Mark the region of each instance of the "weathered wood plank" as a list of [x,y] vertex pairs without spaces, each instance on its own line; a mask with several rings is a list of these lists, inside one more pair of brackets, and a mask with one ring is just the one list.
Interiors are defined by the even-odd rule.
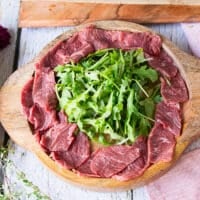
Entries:
[[[149,0],[105,0],[107,1],[103,0],[50,0],[53,2],[79,2],[96,3],[103,3],[101,2],[110,3],[114,3],[123,4],[121,3],[128,4],[136,4],[143,5],[141,4],[158,5],[158,4],[161,5],[169,4],[176,5],[200,5],[200,1],[198,0],[153,0],[155,1]],[[39,0],[21,0],[24,1],[35,1],[37,2]],[[41,0],[44,1],[50,1],[48,0]]]
[[175,22],[175,24],[171,24],[153,25],[149,25],[149,27],[153,29],[160,34],[164,36],[170,40],[175,44],[182,50],[190,54],[191,54],[191,51],[186,38],[180,24],[176,24]]
[[[83,200],[131,200],[131,191],[125,192],[116,192],[108,193],[96,192],[80,188],[62,180],[42,165],[40,161],[31,153],[16,145],[13,145],[14,153],[9,153],[9,159],[11,159],[19,169],[25,173],[29,181],[31,181],[41,189],[41,191],[48,195],[52,200],[64,200],[69,199],[78,200],[82,199]],[[20,188],[21,182],[17,176],[16,171],[12,172],[12,176],[8,170],[9,175],[9,179],[11,179],[11,183],[16,183],[11,186],[14,191],[23,191],[23,189],[26,193],[29,189],[21,187]],[[143,200],[142,198],[137,200]],[[23,200],[27,200],[25,199],[21,198]]]
[[11,3],[14,1],[12,0],[1,0],[0,3],[0,24],[1,24],[6,27],[7,27],[11,35],[11,39],[10,44],[7,48],[0,52],[0,85],[4,84],[3,83],[7,78],[9,76],[13,69],[13,65],[15,53],[16,44],[17,32],[17,24],[18,14],[19,4],[17,0],[15,4]]
[[184,22],[193,22],[200,21],[200,5],[172,5],[173,4],[165,5],[148,5],[150,4],[143,5],[127,4],[123,3],[121,4],[117,4],[113,2],[109,4],[105,1],[102,3],[86,3],[87,1],[82,3],[78,2],[62,2],[42,1],[39,3],[35,1],[22,1],[20,9],[19,26],[22,27],[40,27],[59,26],[63,26],[76,25],[97,20],[126,20],[135,22],[140,23],[161,23]]
[[19,60],[18,65],[21,66],[32,60],[42,49],[43,47],[56,37],[66,31],[70,29],[70,27],[62,27],[58,28],[38,28],[40,29],[34,28],[26,28],[22,29],[21,36],[19,54]]
[[[9,31],[11,35],[11,39],[10,44],[7,48],[0,52],[0,87],[11,73],[13,69],[13,65],[15,53],[16,44],[17,32],[17,24],[19,4],[18,0],[14,5],[11,0],[1,0],[0,3],[0,24],[8,28]],[[1,125],[0,123],[0,147],[4,139],[4,131]]]

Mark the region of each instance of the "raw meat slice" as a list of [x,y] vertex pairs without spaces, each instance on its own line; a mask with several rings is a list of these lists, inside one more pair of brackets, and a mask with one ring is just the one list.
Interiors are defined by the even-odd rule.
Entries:
[[143,174],[143,173],[148,166],[147,161],[147,139],[142,137],[137,140],[135,145],[137,145],[139,147],[140,151],[140,157],[138,158],[126,167],[124,170],[117,174],[112,177],[114,178],[121,181],[126,181],[137,177]]
[[177,75],[169,80],[170,83],[166,83],[168,82],[163,78],[161,78],[161,92],[162,96],[166,102],[177,102],[181,103],[187,101],[189,99],[188,94],[187,88],[185,83],[183,79],[180,74],[181,73],[177,73]]
[[181,125],[182,127],[181,120],[181,116],[180,112],[181,112],[179,103],[168,103],[168,104],[163,101],[158,104],[157,103],[155,117],[156,121],[162,124],[164,128],[168,129],[168,130],[176,136],[179,136],[181,132]]
[[153,34],[149,32],[132,32],[116,31],[112,31],[95,28],[94,26],[90,26],[75,34],[72,37],[65,41],[63,41],[58,44],[45,55],[36,65],[37,70],[45,72],[49,72],[51,69],[60,64],[64,64],[72,61],[76,63],[82,58],[95,51],[100,49],[111,48],[120,48],[125,50],[132,49],[140,48],[144,48],[144,51],[150,55],[158,55],[160,52],[162,43],[161,38],[157,35]]
[[51,127],[56,123],[57,123],[56,115],[56,111],[54,110],[50,110],[52,111],[46,110],[45,112],[45,109],[41,108],[36,102],[31,108],[29,112],[29,119],[28,117],[29,122],[33,124],[35,130],[46,130]]
[[92,156],[91,154],[91,158],[90,158],[87,160],[79,167],[77,169],[75,172],[78,173],[76,174],[80,176],[95,177],[101,177],[98,175],[93,173],[90,167],[92,159],[91,160]]
[[86,41],[89,43],[93,44],[95,50],[109,48],[134,49],[132,48],[144,48],[144,51],[150,54],[155,55],[159,54],[160,53],[161,45],[161,38],[157,35],[152,34],[149,32],[141,33],[143,32],[138,32],[118,31],[112,31],[95,28],[94,26],[91,26],[84,29],[84,30],[79,33],[80,38],[82,38],[82,40]]
[[118,174],[113,176],[113,178],[114,178],[120,181],[127,181],[135,178],[143,174],[146,169],[149,166],[146,164],[146,160],[142,156],[138,158],[133,162],[126,167],[123,171]]
[[55,109],[57,105],[57,99],[54,88],[55,86],[55,81],[54,72],[52,71],[48,72],[50,73],[40,72],[36,71],[34,79],[33,90],[33,99],[34,103],[37,103],[42,108],[46,110],[55,110]]
[[93,173],[98,175],[101,177],[111,177],[121,171],[134,161],[140,156],[140,151],[138,147],[132,146],[119,145],[116,145],[112,146],[98,149],[91,161],[90,167]]
[[42,132],[44,131],[37,131],[34,133],[34,137],[35,139],[40,145],[40,146],[47,155],[51,154],[50,153],[50,152],[47,148],[40,144],[41,137],[44,133]]
[[173,133],[169,132],[168,130],[163,127],[163,125],[157,122],[156,122],[153,127],[148,138],[148,163],[149,163],[168,162],[172,160],[174,151],[174,149],[176,142],[175,138]]
[[62,111],[61,111],[57,113],[58,117],[59,124],[60,123],[68,123],[68,119],[66,114]]
[[[79,37],[76,35],[77,36],[73,37],[68,41],[67,41],[65,45],[63,45],[64,47],[57,50],[54,56],[54,66],[57,66],[58,64],[62,64],[71,62],[72,61],[76,63],[77,62],[82,58],[89,54],[89,53],[94,52],[94,50],[93,46],[85,41],[81,41]],[[76,40],[74,39],[75,37],[76,39]],[[71,42],[75,41],[74,42],[74,43]],[[66,45],[66,49],[65,47]]]
[[41,136],[40,144],[44,147],[50,151],[57,151],[64,152],[68,150],[74,139],[74,134],[77,129],[77,125],[68,123],[68,124],[64,122],[65,123],[60,123],[55,125],[52,127],[45,133]]
[[24,109],[27,114],[28,119],[30,123],[34,125],[35,130],[45,130],[53,126],[56,121],[57,121],[56,114],[56,110],[57,100],[56,95],[54,89],[55,83],[54,72],[52,71],[48,73],[36,71],[34,79],[33,84],[32,86],[32,81],[29,81],[26,86],[23,90],[21,100],[22,98],[22,104]]
[[34,79],[33,78],[29,80],[23,88],[22,90],[21,97],[21,103],[23,107],[23,110],[26,116],[29,117],[30,108],[33,106],[33,100],[32,93],[33,83]]
[[111,45],[109,40],[110,39],[106,37],[106,33],[109,32],[102,29],[98,29],[93,26],[90,26],[82,30],[79,34],[80,39],[84,41],[86,41],[91,44],[93,45],[95,51],[96,50],[103,49],[111,47]]
[[160,53],[156,56],[151,56],[146,53],[145,56],[150,59],[149,60],[148,62],[151,67],[157,70],[161,73],[161,75],[168,77],[173,77],[177,74],[178,70],[173,61],[171,57],[162,49]]
[[56,151],[51,153],[51,157],[58,163],[64,167],[68,169],[76,169],[89,158],[90,154],[90,145],[88,137],[83,133],[80,132],[76,137],[70,148],[66,151],[62,152]]

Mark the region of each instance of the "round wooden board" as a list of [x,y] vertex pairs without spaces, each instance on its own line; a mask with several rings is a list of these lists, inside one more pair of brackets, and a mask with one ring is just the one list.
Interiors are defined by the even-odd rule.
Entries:
[[[74,173],[59,166],[45,154],[33,137],[28,123],[25,117],[22,113],[22,108],[20,100],[22,88],[31,77],[34,71],[34,63],[42,57],[54,46],[60,41],[69,38],[74,33],[80,30],[89,24],[85,24],[77,27],[61,35],[44,48],[40,54],[33,61],[21,68],[20,68],[11,75],[0,90],[0,119],[4,127],[10,136],[16,143],[30,151],[32,151],[41,161],[45,165],[54,172],[66,180],[78,185],[99,191],[106,191],[130,189],[144,184],[161,175],[162,173],[167,171],[181,155],[184,150],[193,139],[198,136],[200,123],[200,61],[197,59],[183,52],[176,47],[169,41],[163,37],[163,47],[170,55],[174,60],[186,82],[189,89],[190,100],[184,104],[183,110],[184,110],[183,116],[184,122],[181,137],[178,138],[174,155],[173,160],[167,163],[161,163],[155,164],[148,168],[142,176],[133,180],[123,182],[108,178],[99,178],[79,177]],[[89,23],[97,26],[97,27],[109,30],[140,31],[153,31],[143,26],[128,22],[118,21],[98,21],[100,22]]]

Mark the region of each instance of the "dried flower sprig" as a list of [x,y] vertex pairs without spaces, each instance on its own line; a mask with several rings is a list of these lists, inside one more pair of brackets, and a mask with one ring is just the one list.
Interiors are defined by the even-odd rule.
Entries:
[[[10,146],[6,147],[0,147],[0,166],[4,180],[4,184],[0,187],[0,200],[19,200],[21,196],[26,196],[28,200],[31,196],[32,197],[37,200],[51,200],[50,197],[49,197],[40,191],[39,187],[35,185],[29,180],[27,178],[25,174],[17,168],[17,167],[12,161],[8,159],[8,153],[12,151],[11,147]],[[8,167],[15,171],[17,175],[18,180],[26,187],[32,192],[30,192],[25,194],[23,190],[23,192],[19,192],[13,191],[13,189],[9,186],[11,185],[10,182],[8,175],[7,177],[6,168],[8,168]]]

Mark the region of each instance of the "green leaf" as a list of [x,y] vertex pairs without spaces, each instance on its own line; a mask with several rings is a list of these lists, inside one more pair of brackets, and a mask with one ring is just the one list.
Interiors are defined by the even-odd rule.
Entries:
[[57,84],[55,88],[57,97],[59,102],[59,106],[68,116],[69,122],[76,122],[80,130],[86,133],[90,139],[103,145],[116,144],[129,144],[134,142],[136,138],[140,135],[148,134],[154,122],[154,112],[156,103],[160,101],[160,85],[157,72],[148,66],[147,60],[144,56],[143,49],[124,51],[120,49],[101,49],[89,55],[77,63],[69,63],[62,66],[60,65],[55,68]]
[[140,123],[139,121],[139,126],[138,131],[140,135],[144,135],[147,136],[149,132],[152,125],[150,124],[152,123],[148,122],[150,121],[144,118],[141,118]]
[[157,71],[156,71],[153,69],[149,68],[145,65],[139,68],[135,69],[134,69],[133,73],[137,75],[140,79],[144,80],[146,78],[152,81],[153,82],[157,81],[158,79],[158,75]]
[[140,102],[140,104],[144,106],[145,114],[147,116],[151,118],[155,117],[154,116],[155,109],[155,105],[154,101],[150,98],[149,98],[145,99],[145,100]]

